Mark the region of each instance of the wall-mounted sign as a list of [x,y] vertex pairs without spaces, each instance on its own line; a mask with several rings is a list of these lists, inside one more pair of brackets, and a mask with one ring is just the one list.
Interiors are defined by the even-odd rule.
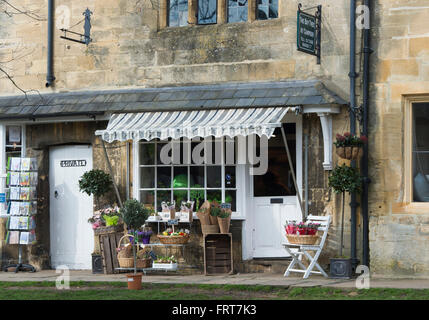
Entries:
[[6,194],[4,193],[0,193],[0,203],[5,203],[6,201]]
[[[302,5],[300,3],[298,6],[297,19],[297,46],[298,50],[318,57],[317,63],[320,64],[321,35],[321,13],[322,7],[321,5],[317,6],[317,11],[314,16],[305,12],[301,9]],[[305,10],[313,9],[309,8]]]
[[63,167],[85,167],[87,165],[87,161],[85,160],[64,160],[60,161],[60,166]]

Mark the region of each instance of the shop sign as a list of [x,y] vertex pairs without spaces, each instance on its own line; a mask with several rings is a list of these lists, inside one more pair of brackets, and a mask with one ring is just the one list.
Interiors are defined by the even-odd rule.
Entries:
[[318,57],[318,64],[320,64],[320,51],[321,29],[321,6],[317,6],[317,11],[315,15],[308,14],[301,9],[301,3],[298,7],[297,20],[297,46],[298,50]]
[[6,194],[4,193],[0,193],[0,203],[5,203],[6,201]]
[[85,160],[64,160],[60,161],[60,166],[63,167],[85,167],[87,165],[87,161]]
[[171,219],[169,220],[168,221],[168,225],[178,225],[178,219]]

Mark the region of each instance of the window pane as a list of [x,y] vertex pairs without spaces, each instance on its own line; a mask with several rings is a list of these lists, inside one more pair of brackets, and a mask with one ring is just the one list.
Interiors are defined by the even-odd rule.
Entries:
[[140,183],[140,188],[154,188],[155,186],[155,168],[153,167],[142,167],[140,168],[141,172]]
[[243,22],[247,21],[248,5],[248,1],[246,0],[228,0],[228,22]]
[[190,187],[193,188],[203,188],[204,186],[204,167],[200,166],[192,166],[194,167],[190,167]]
[[157,170],[157,188],[170,188],[171,186],[171,167],[158,167]]
[[257,11],[257,19],[262,20],[277,18],[278,16],[278,0],[258,0],[257,3],[258,4]]
[[221,190],[207,190],[207,200],[212,201],[210,202],[215,201],[219,203],[223,202],[222,201],[222,195]]
[[418,202],[429,202],[429,124],[429,103],[415,103],[413,106],[412,114],[413,112],[413,155],[412,159],[413,175],[413,201]]
[[198,0],[198,24],[213,24],[217,22],[217,17],[216,13],[217,9],[217,0]]
[[207,188],[217,188],[221,187],[221,166],[207,166]]
[[180,210],[181,202],[183,201],[187,201],[188,199],[188,192],[185,190],[175,190],[174,192],[173,190],[173,195],[176,205],[176,210]]
[[235,166],[228,166],[230,167],[225,167],[225,187],[228,188],[235,188],[236,186],[236,173]]
[[190,200],[195,202],[195,210],[198,210],[205,200],[205,196],[204,191],[203,189],[191,189],[190,192]]
[[140,202],[144,204],[147,207],[154,207],[155,198],[154,195],[154,191],[140,191]]
[[201,142],[192,142],[191,145],[191,156],[192,164],[202,164],[206,161],[204,160],[205,154],[205,145],[204,141],[199,141]]
[[[168,148],[167,143],[157,143],[157,164],[166,164],[170,164],[172,159],[172,149],[170,144],[170,148],[168,151],[168,156],[167,154],[168,159],[163,159],[161,160],[161,150],[164,147]],[[165,163],[162,160],[166,161],[168,161],[169,162]],[[165,150],[164,151],[165,153]],[[165,158],[165,155],[164,156]]]
[[187,23],[188,17],[188,0],[170,0],[169,3],[168,24],[170,26],[185,26],[189,23]]
[[236,191],[234,190],[226,190],[225,193],[225,203],[230,203],[231,205],[231,209],[232,211],[236,211]]
[[21,134],[22,130],[21,126],[6,126],[6,144],[10,146],[17,146],[21,145]]
[[174,167],[173,169],[174,173],[173,184],[173,188],[187,188],[188,186],[188,180],[187,167]]
[[155,144],[151,143],[145,143],[140,145],[140,165],[154,165],[155,163],[155,154],[154,152],[155,148]]
[[164,190],[160,191],[157,191],[157,209],[158,211],[162,211],[161,202],[166,201],[171,201],[171,191],[169,190]]

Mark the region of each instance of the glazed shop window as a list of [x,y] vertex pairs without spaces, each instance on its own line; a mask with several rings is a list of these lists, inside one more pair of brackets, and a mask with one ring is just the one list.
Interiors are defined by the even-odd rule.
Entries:
[[168,10],[168,26],[186,26],[188,23],[188,0],[169,0],[168,3],[169,3]]
[[198,0],[198,24],[216,24],[217,20],[217,0]]
[[228,22],[232,23],[235,22],[246,22],[248,19],[248,0],[228,0]]
[[17,125],[6,126],[6,160],[11,157],[21,157],[22,155],[22,145],[23,141],[22,136],[23,136],[22,127]]
[[413,202],[429,202],[429,124],[429,103],[414,103],[412,106],[412,160],[413,182]]
[[[156,206],[157,210],[161,211],[161,202],[175,200],[178,206],[182,201],[191,200],[195,201],[197,210],[205,200],[231,203],[233,211],[236,211],[236,166],[230,156],[225,157],[225,150],[230,142],[223,138],[201,141],[177,140],[146,142],[141,142],[139,152],[140,163],[139,167],[140,173],[140,201],[148,206]],[[171,163],[166,164],[163,160],[166,155],[171,159]],[[235,147],[226,150],[233,150],[235,158]]]
[[257,0],[257,19],[260,20],[264,20],[278,18],[278,4],[279,0]]

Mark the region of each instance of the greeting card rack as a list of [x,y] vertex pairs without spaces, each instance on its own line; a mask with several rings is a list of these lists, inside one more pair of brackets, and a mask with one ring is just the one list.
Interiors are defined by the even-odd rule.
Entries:
[[11,268],[14,268],[15,272],[22,271],[26,271],[35,272],[36,270],[34,266],[22,262],[22,247],[25,245],[31,245],[36,242],[35,231],[36,226],[35,219],[35,215],[37,212],[37,195],[36,190],[38,178],[37,175],[37,160],[34,158],[29,158],[9,157],[7,165],[6,189],[7,211],[8,216],[6,226],[7,227],[6,244],[10,245],[14,244],[18,244],[18,263],[6,265],[2,270],[7,271]]

